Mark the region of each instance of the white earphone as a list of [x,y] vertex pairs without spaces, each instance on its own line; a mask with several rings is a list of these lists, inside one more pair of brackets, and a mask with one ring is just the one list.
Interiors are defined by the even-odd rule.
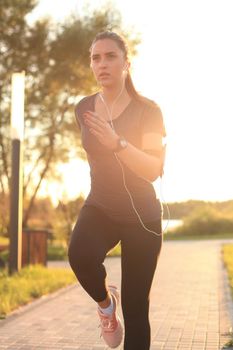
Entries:
[[[166,229],[168,225],[170,218],[170,214],[168,206],[166,202],[165,201],[168,213],[168,221],[166,226],[164,230],[162,230],[160,234],[154,231],[150,230],[146,227],[142,221],[142,220],[136,209],[131,195],[126,185],[125,178],[124,170],[120,161],[118,158],[116,153],[114,153],[115,156],[120,166],[122,171],[123,179],[124,186],[130,198],[133,209],[137,216],[141,224],[145,230],[153,233],[158,236],[161,236]],[[104,104],[108,114],[111,125],[114,131],[115,131],[114,125],[113,125],[112,121],[112,117],[113,107],[121,95],[125,86],[123,81],[123,84],[121,90],[119,94],[114,101],[111,107],[111,112],[109,109],[101,93],[99,93],[99,95],[101,99]],[[162,183],[162,179],[161,177],[161,181]]]

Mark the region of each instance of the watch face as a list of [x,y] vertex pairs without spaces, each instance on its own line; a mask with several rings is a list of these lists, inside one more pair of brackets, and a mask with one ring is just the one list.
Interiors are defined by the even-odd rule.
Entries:
[[121,139],[120,142],[121,145],[124,149],[127,145],[127,141],[123,139]]
[[121,150],[126,148],[128,144],[127,140],[125,139],[123,138],[125,137],[119,137],[118,142],[117,148],[116,148],[115,152],[117,152],[121,151]]

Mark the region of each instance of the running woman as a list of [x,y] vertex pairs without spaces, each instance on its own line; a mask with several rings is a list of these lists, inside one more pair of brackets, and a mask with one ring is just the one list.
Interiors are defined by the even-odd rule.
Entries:
[[[166,134],[162,113],[157,103],[139,94],[134,87],[129,71],[130,63],[127,44],[124,38],[115,32],[107,31],[96,34],[90,48],[90,65],[99,87],[98,92],[82,98],[75,108],[76,121],[81,131],[82,144],[87,156],[90,168],[91,184],[90,192],[85,200],[73,229],[68,250],[69,262],[80,284],[97,304],[97,314],[100,319],[101,335],[110,348],[117,348],[123,340],[124,350],[149,350],[151,341],[149,314],[150,291],[163,241],[162,222],[163,208],[152,183],[163,174],[164,152],[163,138]],[[116,286],[109,283],[104,263],[107,253],[121,241],[121,293]],[[120,302],[120,293],[123,321],[119,318],[118,309]]]

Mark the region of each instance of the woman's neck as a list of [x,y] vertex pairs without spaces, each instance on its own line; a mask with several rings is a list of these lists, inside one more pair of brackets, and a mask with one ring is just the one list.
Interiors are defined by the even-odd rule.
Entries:
[[129,98],[129,95],[124,85],[123,90],[122,88],[122,84],[121,86],[117,86],[109,88],[110,87],[105,88],[104,86],[101,93],[104,99],[108,105],[111,105],[115,100],[118,96],[118,100],[122,100]]

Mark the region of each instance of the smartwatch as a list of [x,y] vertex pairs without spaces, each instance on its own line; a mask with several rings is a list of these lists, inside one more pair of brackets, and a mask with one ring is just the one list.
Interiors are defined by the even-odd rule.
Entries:
[[116,149],[113,150],[114,153],[116,153],[126,148],[128,144],[127,140],[122,136],[119,136],[118,140],[117,141],[117,145]]

